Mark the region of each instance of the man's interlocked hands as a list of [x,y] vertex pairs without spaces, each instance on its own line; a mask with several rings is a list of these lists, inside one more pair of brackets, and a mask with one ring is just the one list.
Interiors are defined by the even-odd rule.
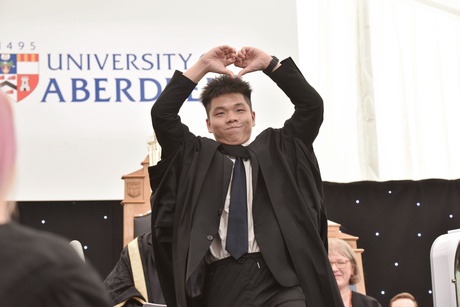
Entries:
[[[207,52],[189,69],[183,74],[196,83],[208,73],[226,74],[233,77],[236,76],[239,78],[248,73],[265,69],[269,65],[272,58],[269,54],[259,49],[252,47],[244,47],[237,51],[236,48],[226,45],[222,45],[213,48]],[[237,75],[227,67],[232,64],[236,67],[241,68]],[[279,64],[274,68],[276,69],[280,64]]]

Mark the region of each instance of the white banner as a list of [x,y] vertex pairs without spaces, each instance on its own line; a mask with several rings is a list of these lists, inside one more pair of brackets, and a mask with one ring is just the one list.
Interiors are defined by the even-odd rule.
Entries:
[[[217,1],[143,0],[127,1],[82,1],[71,3],[54,0],[35,1],[29,0],[3,2],[0,22],[1,88],[14,102],[19,152],[15,199],[20,200],[98,200],[123,198],[123,185],[122,176],[137,170],[147,154],[147,142],[153,133],[150,120],[150,108],[176,69],[184,71],[205,52],[216,45],[229,44],[235,47],[254,46],[283,58],[290,56],[298,59],[296,8],[295,0],[280,2],[270,0],[221,2]],[[255,135],[268,126],[281,126],[292,112],[292,106],[286,98],[268,78],[260,72],[245,76],[254,88],[253,100],[256,117]],[[197,134],[211,137],[205,126],[205,111],[198,99],[201,83],[180,111],[183,121]]]

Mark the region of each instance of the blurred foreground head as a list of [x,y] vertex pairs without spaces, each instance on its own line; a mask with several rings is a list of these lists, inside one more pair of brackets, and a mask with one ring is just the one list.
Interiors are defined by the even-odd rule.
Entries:
[[16,145],[14,127],[13,115],[10,102],[6,96],[0,91],[0,202],[4,200],[13,173],[16,156]]

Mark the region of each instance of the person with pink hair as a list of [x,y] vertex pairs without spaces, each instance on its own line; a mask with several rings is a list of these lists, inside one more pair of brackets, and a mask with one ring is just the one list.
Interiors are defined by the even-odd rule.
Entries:
[[12,109],[9,100],[0,91],[0,273],[0,306],[28,307],[73,306],[90,306],[99,307],[110,306],[108,295],[99,276],[90,265],[85,263],[63,237],[21,225],[11,218],[11,214],[15,206],[14,202],[7,201],[8,191],[13,182],[16,159],[16,142]]
[[10,216],[9,207],[12,207],[5,204],[6,194],[12,181],[14,171],[14,167],[16,155],[16,148],[15,135],[13,123],[13,117],[10,104],[5,96],[0,94],[0,203],[1,201],[0,210],[0,223],[3,223],[9,220]]

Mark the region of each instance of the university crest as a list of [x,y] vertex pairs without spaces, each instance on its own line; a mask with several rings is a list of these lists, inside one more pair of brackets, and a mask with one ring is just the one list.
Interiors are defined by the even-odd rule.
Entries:
[[14,101],[19,102],[25,98],[34,91],[38,84],[39,76],[39,54],[0,54],[0,89],[9,97]]
[[127,182],[127,193],[130,197],[135,198],[136,198],[141,195],[141,191],[142,185],[141,187],[141,182],[137,181],[133,181],[131,182]]

